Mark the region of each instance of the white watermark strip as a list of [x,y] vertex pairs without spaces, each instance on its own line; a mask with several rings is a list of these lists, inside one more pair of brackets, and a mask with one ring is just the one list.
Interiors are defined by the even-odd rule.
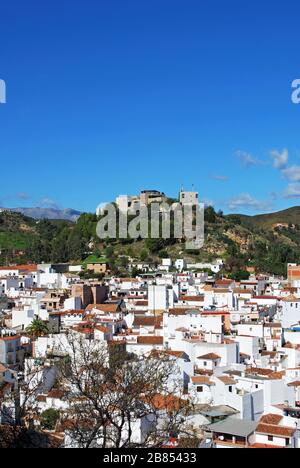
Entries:
[[100,218],[97,225],[97,235],[101,240],[110,239],[131,239],[135,240],[142,239],[185,239],[186,243],[185,248],[188,250],[197,250],[202,248],[204,244],[204,204],[184,204],[176,203],[169,205],[166,203],[153,203],[148,206],[145,205],[135,206],[127,210],[119,210],[114,203],[100,204],[97,209],[97,213]]
[[0,79],[0,104],[6,104],[6,84],[4,80]]
[[291,98],[293,103],[295,104],[299,104],[300,102],[300,79],[297,79],[292,82],[292,87],[294,90],[292,93]]

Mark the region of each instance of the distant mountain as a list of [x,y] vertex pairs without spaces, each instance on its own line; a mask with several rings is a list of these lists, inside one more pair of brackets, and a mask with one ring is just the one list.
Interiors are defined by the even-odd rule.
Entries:
[[82,212],[72,209],[63,209],[63,210],[52,208],[42,208],[38,207],[30,208],[25,208],[19,207],[21,208],[1,208],[8,211],[20,213],[31,218],[41,220],[39,219],[60,220],[66,220],[75,222],[80,216]]

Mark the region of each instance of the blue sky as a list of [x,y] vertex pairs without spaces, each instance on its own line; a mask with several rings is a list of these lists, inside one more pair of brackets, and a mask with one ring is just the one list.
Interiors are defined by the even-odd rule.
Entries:
[[291,82],[300,77],[299,31],[300,4],[296,1],[274,2],[223,0],[205,2],[201,0],[105,0],[65,1],[12,0],[1,4],[0,52],[0,77],[7,83],[7,103],[0,106],[0,144],[1,166],[0,206],[56,206],[92,210],[101,202],[113,200],[118,194],[134,194],[141,189],[158,188],[175,197],[182,185],[188,190],[194,184],[203,199],[228,212],[256,213],[298,205],[300,194],[300,106],[291,102]]

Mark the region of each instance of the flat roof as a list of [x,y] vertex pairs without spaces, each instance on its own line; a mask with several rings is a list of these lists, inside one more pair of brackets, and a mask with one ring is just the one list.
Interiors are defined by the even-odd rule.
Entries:
[[218,406],[214,406],[207,409],[204,409],[200,411],[201,414],[205,416],[211,417],[215,418],[213,417],[231,416],[240,412],[228,406],[224,405],[220,405]]
[[234,436],[248,437],[250,435],[255,432],[258,422],[248,421],[230,417],[222,421],[209,425],[208,428],[211,432],[214,432],[226,434]]

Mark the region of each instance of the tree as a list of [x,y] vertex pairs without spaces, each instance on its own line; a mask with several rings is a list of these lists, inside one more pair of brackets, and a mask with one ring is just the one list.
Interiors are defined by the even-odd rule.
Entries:
[[25,376],[23,380],[12,385],[10,390],[4,392],[0,392],[0,418],[1,422],[0,429],[0,448],[54,448],[53,444],[47,435],[33,428],[36,417],[40,415],[39,404],[37,400],[37,395],[43,392],[45,382],[43,374],[43,363],[33,359],[27,359],[25,362]]
[[167,250],[164,249],[160,251],[159,252],[158,254],[159,258],[168,258],[169,255],[168,254]]
[[53,238],[51,245],[52,253],[51,258],[53,262],[65,262],[69,261],[68,243],[69,233],[70,235],[69,228],[65,227],[56,237]]
[[229,277],[238,282],[243,281],[247,281],[249,279],[250,275],[250,273],[248,271],[244,270],[240,270],[236,272],[229,275]]
[[[65,419],[62,424],[67,427],[66,440],[66,447],[89,448],[104,448],[161,447],[169,438],[190,435],[195,436],[195,431],[190,425],[189,418],[191,411],[191,405],[182,398],[182,381],[178,385],[175,378],[176,371],[173,359],[165,353],[153,352],[149,355],[141,357],[129,355],[126,351],[123,343],[114,343],[106,347],[103,342],[78,338],[75,333],[69,333],[67,347],[70,359],[66,362],[62,361],[60,366],[61,382],[67,388],[72,389],[72,404]],[[148,429],[142,436],[140,440],[134,433],[134,428],[141,418]]]
[[72,231],[68,239],[68,246],[69,258],[72,260],[81,260],[84,258],[86,250],[87,250],[86,245],[82,237],[78,231],[74,230],[75,231]]
[[54,430],[57,423],[60,417],[60,412],[52,408],[50,408],[46,410],[41,414],[41,425],[43,429],[50,430]]
[[140,259],[142,262],[146,261],[149,255],[149,252],[145,249],[143,249],[140,254]]
[[26,329],[26,331],[31,337],[36,338],[43,336],[48,334],[48,328],[47,324],[38,318],[37,318],[33,320],[33,321]]
[[114,248],[112,246],[108,246],[107,248],[106,246],[105,252],[105,256],[109,259],[113,259],[114,257]]
[[205,222],[210,223],[215,223],[217,218],[216,212],[212,206],[207,206],[209,207],[205,208],[204,217]]
[[153,239],[149,238],[146,242],[147,247],[153,255],[154,254],[158,254],[158,252],[162,250],[165,246],[165,241],[162,239]]

